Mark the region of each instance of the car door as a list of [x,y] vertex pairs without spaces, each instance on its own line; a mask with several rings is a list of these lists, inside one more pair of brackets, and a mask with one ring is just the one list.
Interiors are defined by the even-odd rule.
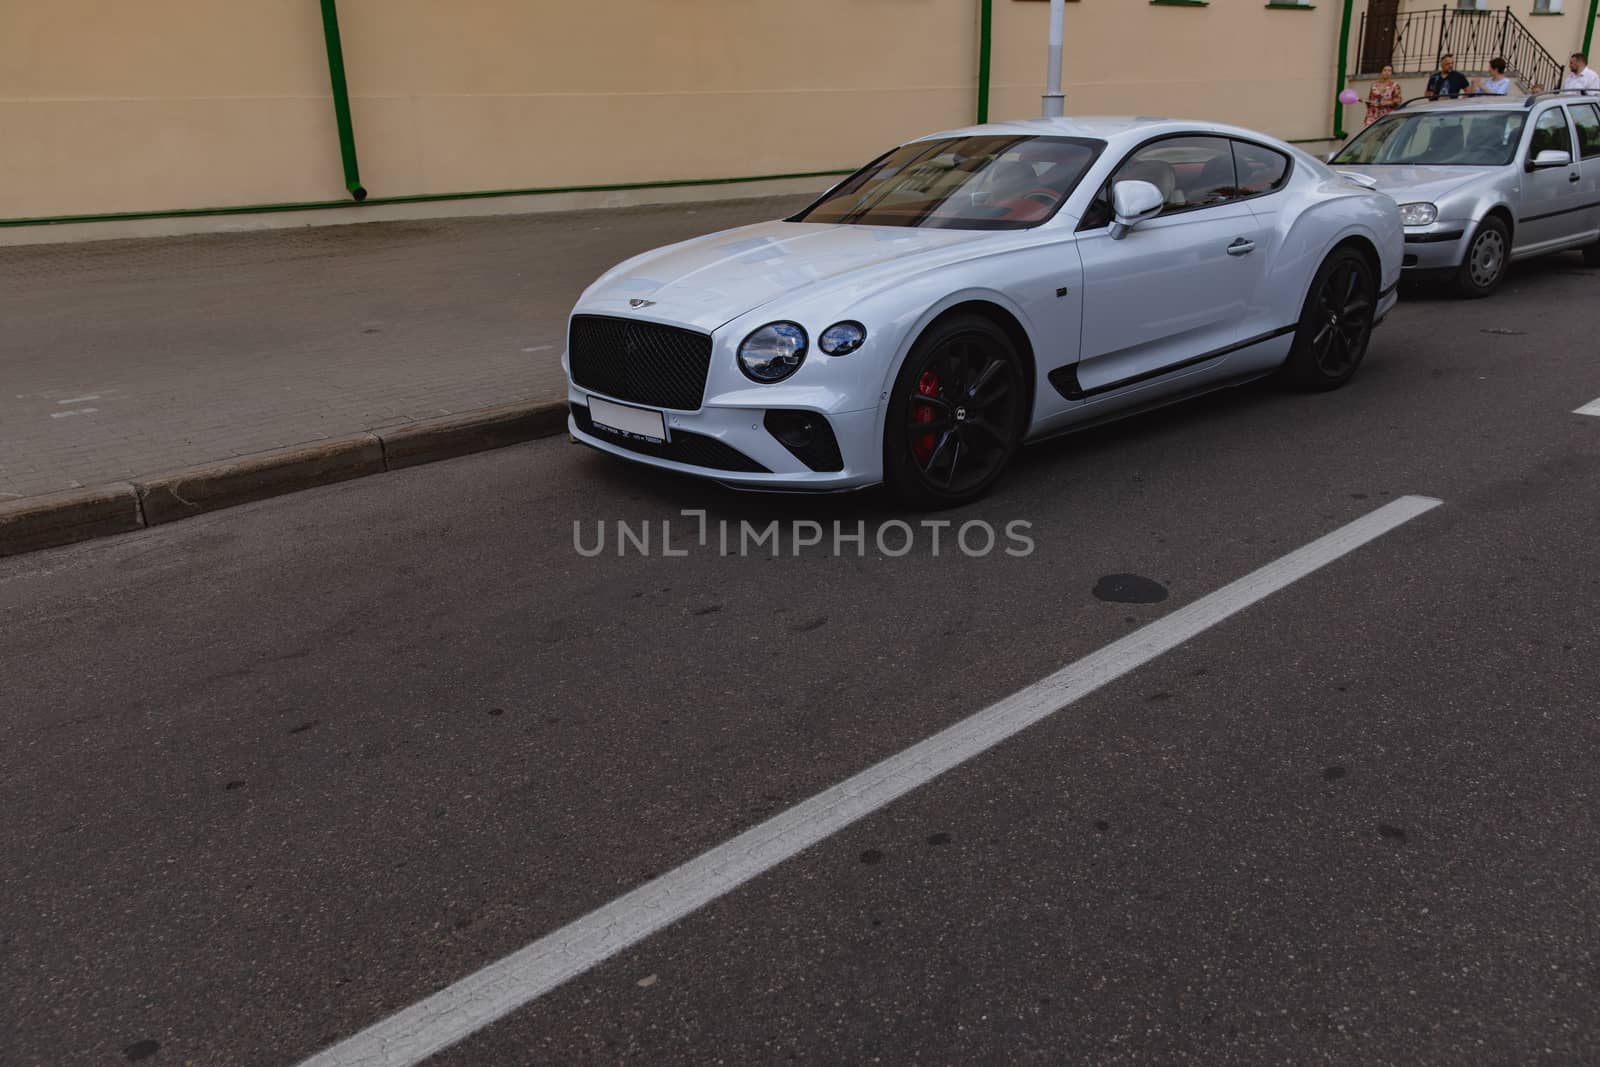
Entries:
[[1586,243],[1600,235],[1600,103],[1580,102],[1567,105],[1575,129],[1581,179],[1578,184],[1585,210],[1572,213],[1572,224],[1570,228],[1574,237]]
[[[1574,228],[1581,227],[1587,199],[1583,191],[1582,162],[1576,151],[1566,109],[1558,104],[1548,107],[1536,117],[1522,164],[1525,171],[1521,184],[1522,194],[1513,250],[1519,255],[1529,255],[1553,249],[1571,241]],[[1568,166],[1530,169],[1539,153],[1552,150],[1565,152],[1573,157]]]
[[[1239,197],[1231,143],[1217,136],[1179,136],[1159,139],[1135,150],[1113,175],[1080,226],[1079,240],[1084,296],[1079,359],[1070,381],[1055,380],[1058,389],[1073,399],[1101,396],[1136,387],[1165,388],[1187,370],[1204,371],[1246,335],[1250,299],[1262,284],[1267,258],[1265,225]],[[1126,179],[1151,180],[1167,198],[1162,213],[1114,239],[1110,233],[1109,185]]]
[[[1293,171],[1292,161],[1283,153],[1263,145],[1235,139],[1233,143],[1239,197],[1246,203],[1263,228],[1254,255],[1260,258],[1264,272],[1270,273],[1271,265],[1280,261],[1282,242],[1291,229],[1293,208],[1286,191]],[[1243,295],[1248,304],[1241,332],[1243,339],[1283,333],[1284,327],[1294,326],[1303,293],[1291,294],[1289,302],[1296,309],[1292,312],[1285,309],[1285,287],[1271,282],[1263,275],[1253,291]]]

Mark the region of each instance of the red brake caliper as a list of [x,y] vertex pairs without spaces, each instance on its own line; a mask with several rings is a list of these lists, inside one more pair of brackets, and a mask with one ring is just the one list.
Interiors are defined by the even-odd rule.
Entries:
[[[919,463],[926,463],[931,456],[935,446],[935,435],[929,434],[913,440],[913,451]],[[928,397],[937,397],[940,389],[938,376],[932,370],[923,372],[918,381],[917,388],[919,394]],[[917,423],[928,423],[935,421],[935,413],[932,406],[924,404],[917,404],[912,413],[912,422]]]

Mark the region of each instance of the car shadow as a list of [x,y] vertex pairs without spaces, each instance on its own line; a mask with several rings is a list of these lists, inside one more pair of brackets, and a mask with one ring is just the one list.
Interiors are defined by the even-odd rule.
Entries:
[[[1561,278],[1573,276],[1600,277],[1600,268],[1585,267],[1579,249],[1550,254],[1512,264],[1499,292],[1491,300],[1500,298],[1507,287],[1548,285]],[[1428,281],[1402,281],[1401,293],[1402,303],[1436,303],[1464,300],[1447,280]]]
[[595,487],[595,501],[625,499],[635,507],[658,515],[704,510],[710,519],[761,525],[805,520],[871,524],[897,520],[976,517],[1048,495],[1055,497],[1087,484],[1091,475],[1137,444],[1160,448],[1163,441],[1180,442],[1216,423],[1238,419],[1297,394],[1266,378],[1225,388],[1136,415],[1043,440],[1021,449],[993,493],[968,505],[938,511],[914,512],[881,485],[843,492],[817,493],[739,490],[690,475],[645,466],[580,445],[581,475]]

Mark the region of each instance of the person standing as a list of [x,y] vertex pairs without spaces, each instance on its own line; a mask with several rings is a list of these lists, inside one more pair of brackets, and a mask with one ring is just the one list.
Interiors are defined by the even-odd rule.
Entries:
[[1468,90],[1470,84],[1465,75],[1455,69],[1455,57],[1449,53],[1440,57],[1438,69],[1428,80],[1425,94],[1428,99],[1436,99],[1441,96],[1455,97]]
[[1366,115],[1364,126],[1370,126],[1380,118],[1396,109],[1401,102],[1402,86],[1393,78],[1393,69],[1391,65],[1385,65],[1370,90],[1366,101]]
[[1574,53],[1569,60],[1569,73],[1563,78],[1562,90],[1582,91],[1586,95],[1600,94],[1600,74],[1587,66],[1587,56],[1582,53]]
[[1491,73],[1487,78],[1474,80],[1471,91],[1473,95],[1508,95],[1511,81],[1507,75],[1507,64],[1503,58],[1496,57],[1489,62]]

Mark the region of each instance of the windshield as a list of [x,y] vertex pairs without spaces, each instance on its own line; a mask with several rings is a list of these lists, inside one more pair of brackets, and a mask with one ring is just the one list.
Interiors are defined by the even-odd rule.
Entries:
[[1332,164],[1460,166],[1495,166],[1508,164],[1515,155],[1526,119],[1525,112],[1496,111],[1389,115],[1367,128],[1334,157]]
[[1047,220],[1073,190],[1104,147],[1103,141],[1076,138],[1019,136],[977,136],[918,142],[900,147],[862,169],[790,221],[958,229],[1021,229]]

